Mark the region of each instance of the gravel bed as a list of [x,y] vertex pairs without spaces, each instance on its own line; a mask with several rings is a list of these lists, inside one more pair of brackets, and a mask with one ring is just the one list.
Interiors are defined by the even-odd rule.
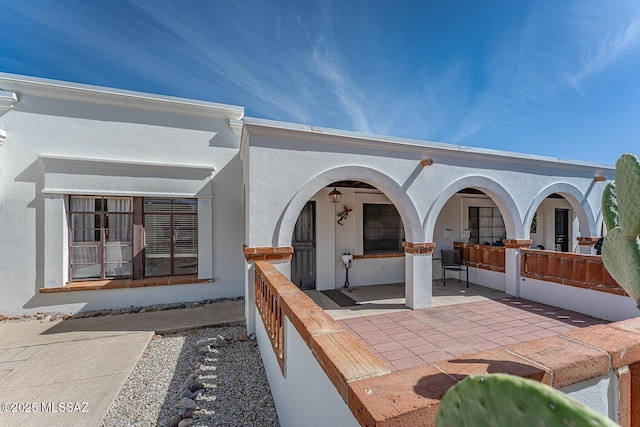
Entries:
[[[245,336],[245,326],[196,329],[175,334],[155,336],[113,403],[102,423],[103,427],[112,426],[170,426],[171,417],[175,420],[178,413],[177,405],[186,383],[191,378],[205,386],[205,393],[192,398],[197,407],[185,415],[193,417],[193,426],[279,426],[277,415],[256,341]],[[211,346],[202,344],[211,341]]]
[[0,314],[0,323],[12,323],[37,320],[45,322],[60,320],[76,319],[92,317],[107,316],[155,311],[160,311],[198,307],[208,304],[224,301],[244,300],[244,296],[243,297],[227,298],[211,299],[193,302],[169,303],[152,305],[141,307],[131,307],[119,309],[108,309],[87,311],[83,311],[75,313],[49,312],[39,312],[35,314],[31,314],[8,317]]

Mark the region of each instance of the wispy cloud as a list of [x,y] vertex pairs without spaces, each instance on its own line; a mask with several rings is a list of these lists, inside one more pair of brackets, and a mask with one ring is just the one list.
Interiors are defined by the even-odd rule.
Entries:
[[640,47],[640,25],[638,4],[634,2],[608,2],[561,4],[555,3],[538,3],[529,10],[524,20],[507,29],[490,50],[486,64],[486,73],[492,76],[471,108],[461,127],[448,138],[453,142],[463,142],[485,128],[499,126],[514,119],[529,115],[538,117],[545,114],[550,110],[562,110],[567,92],[578,92],[585,95],[582,85],[589,79]]

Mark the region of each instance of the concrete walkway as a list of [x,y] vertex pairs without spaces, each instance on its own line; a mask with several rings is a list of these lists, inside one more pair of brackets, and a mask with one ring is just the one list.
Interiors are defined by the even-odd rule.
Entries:
[[13,323],[0,323],[0,420],[0,426],[99,426],[110,406],[141,357],[155,333],[166,333],[217,325],[240,324],[244,322],[244,301],[224,301],[205,305],[200,307],[57,321],[29,321]]

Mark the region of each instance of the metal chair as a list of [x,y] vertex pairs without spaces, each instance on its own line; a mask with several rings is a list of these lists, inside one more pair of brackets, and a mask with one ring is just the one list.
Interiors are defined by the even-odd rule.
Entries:
[[466,264],[461,258],[459,251],[455,250],[441,250],[441,254],[442,274],[443,285],[446,286],[446,271],[457,271],[459,275],[458,281],[460,281],[461,272],[465,271],[466,275],[466,287],[469,288],[468,267]]

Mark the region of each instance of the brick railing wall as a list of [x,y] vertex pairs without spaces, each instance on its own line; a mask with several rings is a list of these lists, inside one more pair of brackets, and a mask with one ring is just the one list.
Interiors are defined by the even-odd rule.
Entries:
[[462,259],[466,261],[468,266],[492,271],[505,272],[505,247],[474,244],[458,242],[453,242],[453,249],[457,250],[461,253]]
[[275,287],[279,283],[273,277],[269,277],[267,273],[256,268],[255,275],[255,298],[256,306],[261,318],[282,372],[284,375],[284,359],[285,355],[284,348],[284,313],[279,301],[278,294]]
[[620,423],[623,427],[640,426],[640,317],[624,321],[574,330],[558,336],[539,339],[473,354],[410,369],[391,372],[368,348],[349,333],[267,261],[256,261],[255,265],[256,275],[256,303],[277,357],[282,361],[281,368],[286,378],[286,352],[279,356],[279,352],[286,348],[283,340],[281,319],[286,316],[310,350],[358,422],[364,426],[394,426],[398,425],[433,426],[440,401],[449,388],[469,375],[501,372],[532,379],[560,388],[609,375],[618,376],[618,393],[609,397],[619,409]]
[[310,349],[341,396],[345,400],[349,382],[357,379],[368,378],[388,373],[389,369],[363,344],[341,327],[338,323],[281,273],[268,261],[256,261],[255,265],[256,283],[256,304],[284,376],[286,376],[286,356],[283,329],[284,316],[286,316]]
[[610,275],[604,266],[601,256],[594,255],[527,249],[521,249],[521,275],[525,277],[603,292],[626,296],[626,293]]

